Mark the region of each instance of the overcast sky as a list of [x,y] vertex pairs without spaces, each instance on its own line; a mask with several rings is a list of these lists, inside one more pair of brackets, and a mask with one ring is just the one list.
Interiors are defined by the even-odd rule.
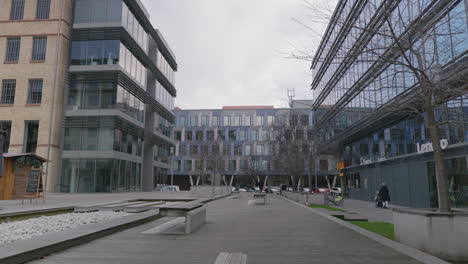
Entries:
[[[282,53],[291,51],[296,48],[313,50],[313,45],[318,42],[309,31],[291,19],[295,18],[305,21],[310,13],[304,7],[303,0],[143,0],[150,14],[153,26],[160,30],[176,55],[179,67],[176,77],[176,87],[178,94],[175,105],[183,109],[212,108],[219,108],[226,105],[273,105],[278,108],[286,106],[287,88],[295,88],[297,99],[312,99],[312,93],[309,87],[311,82],[310,62],[284,58]],[[320,30],[324,25],[311,25]]]

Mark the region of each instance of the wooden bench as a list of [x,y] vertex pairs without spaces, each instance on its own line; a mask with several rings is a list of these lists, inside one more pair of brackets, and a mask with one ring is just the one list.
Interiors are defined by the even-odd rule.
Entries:
[[235,253],[221,252],[218,256],[215,262],[215,264],[246,264],[247,262],[247,255],[243,253]]
[[253,197],[254,201],[256,199],[263,199],[263,202],[265,206],[266,204],[266,194],[262,193],[255,193],[254,195],[253,193]]
[[171,205],[162,206],[158,209],[161,216],[177,217],[185,217],[185,234],[189,234],[193,232],[205,224],[206,218],[206,208],[200,203],[195,201],[193,202],[189,202]]

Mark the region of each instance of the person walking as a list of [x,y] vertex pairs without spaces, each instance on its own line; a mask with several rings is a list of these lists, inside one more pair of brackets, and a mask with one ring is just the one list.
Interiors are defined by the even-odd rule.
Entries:
[[379,191],[379,198],[382,202],[383,204],[383,208],[388,208],[388,203],[390,200],[389,190],[385,182],[383,182],[381,187]]

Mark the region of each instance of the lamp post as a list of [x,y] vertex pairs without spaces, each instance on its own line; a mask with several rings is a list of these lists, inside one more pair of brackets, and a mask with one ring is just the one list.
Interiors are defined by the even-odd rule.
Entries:
[[174,147],[171,147],[171,151],[170,149],[171,153],[171,186],[175,185],[173,184],[173,180],[174,164]]
[[4,176],[4,158],[3,154],[4,142],[4,136],[6,135],[6,131],[3,130],[3,127],[0,123],[0,176]]

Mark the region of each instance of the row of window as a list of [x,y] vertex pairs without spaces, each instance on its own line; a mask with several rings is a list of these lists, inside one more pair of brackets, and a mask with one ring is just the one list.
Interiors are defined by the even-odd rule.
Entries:
[[171,122],[168,121],[168,120],[157,113],[155,112],[153,112],[154,116],[154,130],[159,132],[168,137],[171,137],[172,135],[173,126]]
[[[19,60],[21,44],[21,37],[8,37],[7,40],[5,59],[5,62],[12,63],[18,62]],[[47,37],[33,37],[33,45],[32,50],[31,61],[36,62],[41,61],[45,61],[46,57],[47,41]]]
[[[205,130],[207,131],[199,130],[197,131],[187,130],[182,133],[182,131],[175,131],[175,140],[180,141],[212,141],[216,140],[227,141],[263,141],[274,140],[275,136],[273,130],[255,130],[217,130],[217,132],[214,130]],[[302,130],[296,130],[296,136],[300,138],[305,138],[306,131]]]
[[274,116],[270,115],[266,116],[260,115],[255,116],[247,115],[227,115],[221,116],[215,115],[211,116],[211,121],[209,116],[195,116],[177,116],[177,126],[180,127],[215,126],[270,126],[284,124],[288,123],[292,126],[295,126],[299,124],[303,126],[307,126],[310,125],[309,120],[309,115],[291,115],[288,121],[288,116],[282,115],[278,115]]
[[[12,105],[15,103],[16,87],[16,80],[12,79],[6,79],[2,80],[2,84],[0,98],[0,104],[7,105]],[[28,91],[27,104],[41,104],[42,99],[43,83],[43,79],[29,79],[29,87]]]
[[131,134],[125,131],[118,129],[103,127],[86,128],[84,127],[69,127],[65,129],[63,149],[67,151],[117,151],[140,157],[142,156],[143,144],[142,138]]
[[132,192],[141,190],[141,180],[142,164],[129,161],[114,159],[63,159],[62,164],[62,174],[60,188],[61,192],[83,193],[98,192]]
[[175,83],[175,73],[174,71],[162,54],[158,49],[157,58],[156,56],[157,62],[157,66],[158,68],[169,81],[171,83],[174,85]]
[[[37,148],[38,137],[39,129],[39,121],[35,120],[25,120],[24,123],[24,143],[23,147],[22,152],[29,153],[35,153]],[[9,149],[11,135],[12,129],[12,121],[0,121],[0,130],[6,131],[6,135],[4,139],[3,152],[6,153],[10,152]]]
[[224,144],[198,145],[194,144],[190,145],[186,145],[180,144],[176,153],[177,156],[185,156],[189,155],[194,156],[202,155],[200,156],[215,155],[221,154],[228,156],[265,155],[272,155],[275,151],[274,146],[269,144]]
[[228,172],[240,171],[244,172],[263,171],[269,171],[273,169],[272,162],[269,160],[265,160],[255,159],[250,161],[248,160],[239,160],[239,162],[236,160],[220,160],[216,161],[212,160],[206,160],[203,164],[203,160],[174,160],[174,171],[214,171],[223,172],[230,171]]
[[160,103],[167,109],[171,111],[173,110],[174,106],[174,97],[159,83],[156,79],[155,96],[156,97],[155,99]]
[[126,70],[132,77],[136,79],[139,84],[145,89],[146,89],[147,83],[147,72],[146,68],[133,54],[130,50],[128,50],[126,46],[121,43],[120,44],[120,56],[119,62],[120,66]]
[[95,23],[116,22],[120,22],[121,18],[121,12],[122,0],[74,0],[74,23]]
[[126,4],[122,0],[122,25],[126,28],[129,33],[140,46],[143,50],[147,52],[148,50],[148,34],[143,28],[137,19],[129,9]]
[[71,110],[92,109],[118,109],[135,119],[141,122],[144,122],[144,116],[145,106],[144,102],[140,100],[121,86],[110,82],[80,82],[76,83],[70,83],[67,101],[67,109]]
[[[10,19],[11,20],[23,20],[24,18],[25,0],[11,0]],[[50,14],[50,0],[37,0],[36,3],[36,8],[35,19],[48,19]],[[29,1],[27,2],[31,2],[33,1]]]

